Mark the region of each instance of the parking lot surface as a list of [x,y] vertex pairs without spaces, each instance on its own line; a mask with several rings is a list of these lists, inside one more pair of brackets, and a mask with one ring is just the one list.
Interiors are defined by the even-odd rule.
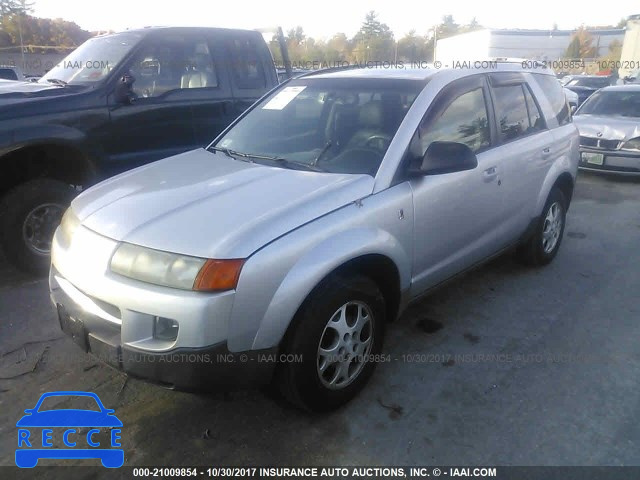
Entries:
[[[127,465],[640,465],[640,215],[640,181],[580,174],[560,251],[553,264],[541,269],[525,269],[507,254],[445,286],[412,307],[387,330],[385,349],[391,360],[380,365],[367,388],[349,405],[329,415],[307,415],[258,390],[204,395],[176,392],[126,377],[82,352],[61,332],[49,300],[46,280],[33,279],[0,262],[0,465],[13,465],[17,436],[16,422],[27,408],[31,408],[43,392],[58,390],[94,391],[123,422],[122,441]],[[39,470],[44,479],[63,474],[55,470]],[[105,478],[114,472],[100,471]],[[56,464],[42,459],[41,465]]]

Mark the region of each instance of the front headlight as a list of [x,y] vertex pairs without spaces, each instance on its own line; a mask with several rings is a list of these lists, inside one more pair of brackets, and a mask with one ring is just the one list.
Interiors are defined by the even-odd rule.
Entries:
[[112,272],[137,280],[158,285],[186,290],[207,291],[217,291],[230,290],[236,287],[241,268],[244,261],[239,259],[223,260],[212,260],[160,251],[132,244],[122,243],[116,250],[110,262],[110,268]]
[[70,206],[66,211],[61,221],[60,227],[60,238],[61,244],[66,248],[68,248],[71,242],[71,240],[76,230],[77,230],[81,223],[80,221],[73,211]]
[[631,139],[624,143],[621,148],[624,150],[629,150],[640,151],[640,137],[636,137],[636,138]]

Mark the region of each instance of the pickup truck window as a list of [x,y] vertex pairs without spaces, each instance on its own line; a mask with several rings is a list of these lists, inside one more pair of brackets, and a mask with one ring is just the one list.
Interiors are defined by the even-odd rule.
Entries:
[[[256,157],[273,157],[305,164],[328,172],[375,174],[388,147],[406,113],[424,84],[406,80],[400,81],[375,81],[371,79],[310,79],[292,81],[261,102],[222,138],[214,146],[245,154],[257,162],[265,160]],[[278,162],[277,166],[287,166],[287,162]]]
[[258,54],[258,46],[250,39],[234,39],[231,43],[231,62],[236,86],[241,89],[254,89],[266,87],[266,79],[264,69]]
[[94,83],[102,80],[115,68],[119,65],[122,60],[134,47],[141,40],[141,35],[132,33],[117,34],[93,38],[87,41],[75,50],[40,79],[39,83],[50,83],[50,81],[60,81],[70,84],[79,84]]
[[18,80],[18,76],[15,70],[14,70],[10,68],[4,68],[0,67],[0,79],[13,80]]
[[129,70],[135,79],[133,86],[133,92],[140,97],[157,97],[173,90],[197,88],[213,88],[218,86],[218,80],[206,39],[202,37],[178,36],[171,36],[158,41],[151,42],[138,52],[130,65]]

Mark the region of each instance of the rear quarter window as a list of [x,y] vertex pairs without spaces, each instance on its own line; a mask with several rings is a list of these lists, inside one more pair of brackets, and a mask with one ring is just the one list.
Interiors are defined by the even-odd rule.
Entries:
[[553,75],[533,74],[531,75],[540,88],[545,94],[551,105],[553,113],[558,122],[558,124],[562,126],[571,122],[570,110],[562,87]]

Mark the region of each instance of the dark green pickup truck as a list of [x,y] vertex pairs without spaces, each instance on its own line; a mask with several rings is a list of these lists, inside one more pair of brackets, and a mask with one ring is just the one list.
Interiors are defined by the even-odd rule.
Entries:
[[165,27],[134,30],[92,38],[72,53],[37,82],[0,81],[0,241],[7,257],[12,263],[26,270],[41,272],[48,268],[51,238],[71,198],[80,190],[105,178],[140,165],[205,145],[262,95],[279,83],[271,54],[261,34],[254,31],[207,28],[181,28]]

